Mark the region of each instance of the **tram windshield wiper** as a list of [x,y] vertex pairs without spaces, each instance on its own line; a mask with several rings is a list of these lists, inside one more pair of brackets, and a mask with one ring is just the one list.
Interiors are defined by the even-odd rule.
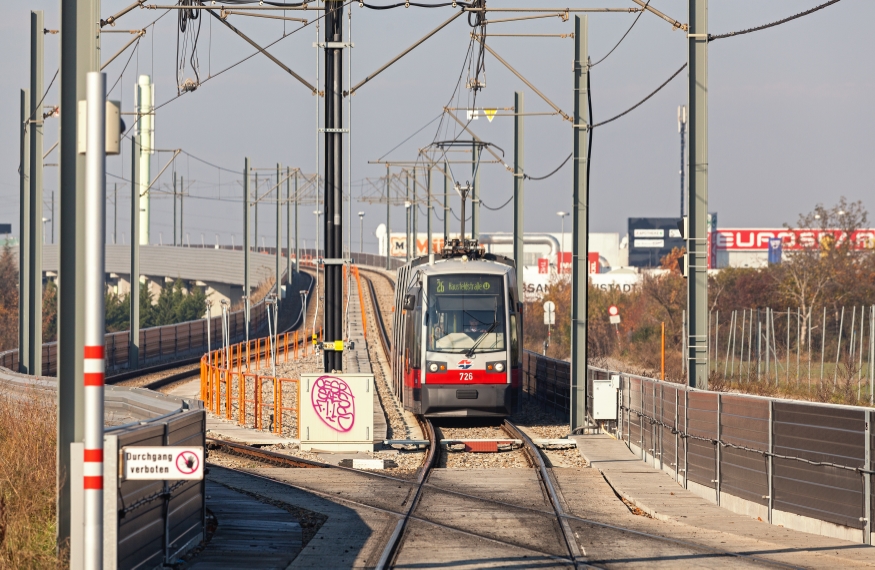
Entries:
[[495,329],[498,323],[496,319],[490,326],[475,342],[465,355],[469,358],[472,356],[479,345],[486,337],[489,334]]

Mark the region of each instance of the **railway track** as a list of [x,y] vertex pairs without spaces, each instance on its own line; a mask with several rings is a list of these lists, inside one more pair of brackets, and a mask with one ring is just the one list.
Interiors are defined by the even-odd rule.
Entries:
[[[644,563],[674,565],[683,560],[714,566],[788,566],[776,561],[642,530],[660,523],[629,514],[634,524],[616,524],[602,517],[586,516],[569,509],[558,478],[527,434],[508,420],[501,426],[508,436],[523,442],[522,449],[531,467],[524,469],[438,469],[439,448],[435,426],[427,419],[421,419],[421,429],[431,443],[426,458],[413,479],[326,464],[221,440],[208,440],[211,450],[241,457],[272,468],[242,471],[248,475],[307,493],[394,520],[382,548],[369,553],[366,565],[378,568],[405,567],[424,563],[484,567],[529,566],[562,568],[611,567],[636,560]],[[366,278],[377,322],[381,349],[389,351],[388,336],[372,279]],[[648,554],[646,559],[639,556],[640,551]]]
[[[460,477],[446,477],[452,470],[437,470],[443,474],[432,479],[438,458],[435,429],[430,420],[423,418],[421,422],[431,444],[429,453],[417,476],[417,486],[407,510],[399,520],[377,563],[377,569],[418,563],[426,551],[415,537],[417,524],[433,524],[463,533],[476,544],[486,540],[500,546],[526,549],[560,566],[579,567],[602,566],[580,546],[578,529],[585,529],[589,535],[598,534],[604,542],[610,543],[619,539],[655,543],[666,549],[681,551],[686,555],[722,558],[733,563],[750,562],[756,565],[784,565],[773,561],[712,548],[574,515],[567,511],[561,489],[547,465],[540,451],[526,433],[510,421],[505,421],[501,427],[509,436],[523,442],[522,449],[536,476],[535,482],[526,473],[521,477],[531,490],[537,483],[542,503],[538,506],[538,493],[520,493],[512,500],[496,500],[495,488],[483,490],[478,480],[488,479],[475,471],[472,492],[465,492]],[[506,517],[509,512],[517,512],[527,535],[522,537],[507,537],[498,532],[491,536],[476,522],[466,530],[456,519],[446,520],[440,515],[434,516],[452,498],[478,510],[480,522]],[[385,354],[389,354],[389,336],[372,279],[367,279],[373,308],[376,313],[380,344]],[[552,527],[554,542],[542,541],[549,548],[540,548],[526,540],[541,533],[531,532],[538,527]],[[442,551],[441,545],[431,544],[428,552]],[[367,272],[387,280],[394,286],[390,279],[382,273]],[[521,504],[520,498],[526,496],[532,501]],[[539,523],[531,520],[533,515],[540,519]],[[484,519],[483,512],[491,513]],[[501,470],[510,473],[519,470]],[[453,516],[459,512],[450,509]]]

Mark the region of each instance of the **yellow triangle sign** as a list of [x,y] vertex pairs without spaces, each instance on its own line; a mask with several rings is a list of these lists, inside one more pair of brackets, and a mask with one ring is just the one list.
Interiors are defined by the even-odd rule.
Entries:
[[489,122],[492,122],[497,111],[497,109],[484,109],[484,114],[486,115]]

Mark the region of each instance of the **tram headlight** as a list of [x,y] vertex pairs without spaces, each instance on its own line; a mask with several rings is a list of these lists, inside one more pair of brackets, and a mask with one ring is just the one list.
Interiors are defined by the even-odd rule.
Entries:
[[505,371],[505,363],[502,361],[493,362],[487,363],[486,368],[489,372],[501,373]]
[[438,367],[437,363],[432,362],[429,366],[429,371],[432,372],[436,372],[438,371]]
[[431,373],[442,373],[447,371],[447,364],[444,362],[428,362],[426,366],[427,371]]

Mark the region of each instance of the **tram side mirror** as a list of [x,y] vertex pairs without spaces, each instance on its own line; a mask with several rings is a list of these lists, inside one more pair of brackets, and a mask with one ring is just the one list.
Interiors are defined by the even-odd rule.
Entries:
[[414,309],[416,301],[416,296],[412,294],[409,294],[404,297],[403,309],[409,311]]

